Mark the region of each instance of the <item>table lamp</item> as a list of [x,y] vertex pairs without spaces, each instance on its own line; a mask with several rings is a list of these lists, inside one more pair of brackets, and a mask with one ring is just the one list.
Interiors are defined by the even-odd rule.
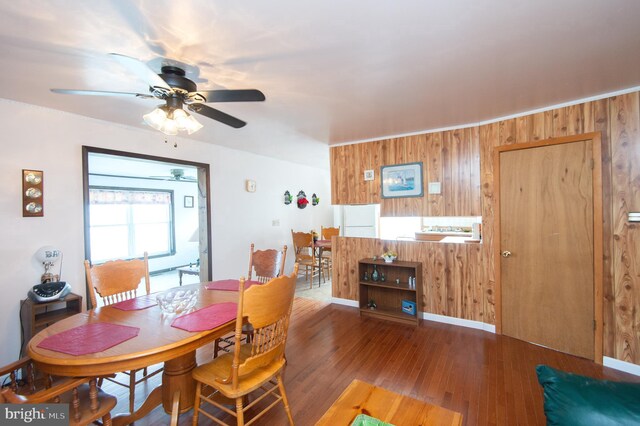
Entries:
[[[42,246],[36,253],[36,257],[38,261],[42,262],[44,268],[44,272],[41,278],[41,283],[45,283],[50,282],[59,281],[62,265],[62,252],[58,249],[52,246]],[[60,268],[58,274],[54,275],[51,271],[52,267],[60,260]]]
[[[199,230],[199,228],[196,228],[191,236],[188,241],[188,242],[192,243],[197,242],[199,243],[200,239]],[[199,268],[200,261],[199,257],[195,262],[196,266],[198,266]]]

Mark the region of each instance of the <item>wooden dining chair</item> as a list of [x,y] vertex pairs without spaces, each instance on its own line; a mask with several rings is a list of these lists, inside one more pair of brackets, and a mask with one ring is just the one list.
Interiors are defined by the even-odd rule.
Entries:
[[[255,244],[253,242],[250,247],[249,266],[248,276],[247,280],[253,280],[264,283],[278,276],[283,275],[286,258],[287,247],[285,244],[281,251],[273,249],[261,250],[254,251]],[[252,277],[255,271],[255,279]]]
[[91,265],[89,261],[85,260],[85,268],[91,304],[94,309],[100,304],[105,306],[134,298],[138,296],[138,288],[144,278],[145,294],[150,294],[150,284],[148,268],[148,255],[145,251],[143,259],[119,260],[109,261],[99,265]]
[[68,425],[89,425],[101,418],[103,425],[111,426],[111,411],[115,406],[117,402],[115,397],[104,392],[97,386],[95,378],[54,378],[37,371],[30,357],[24,357],[18,361],[0,368],[0,377],[7,377],[7,382],[0,393],[0,404],[24,404],[57,403],[68,404],[69,408]]
[[[101,305],[106,306],[137,297],[140,284],[144,279],[144,294],[150,294],[150,285],[148,263],[148,255],[145,251],[143,259],[119,260],[109,261],[99,265],[91,265],[89,261],[85,260],[85,270],[90,299],[93,308],[98,307],[98,301]],[[163,368],[159,367],[149,374],[146,368],[124,372],[129,378],[128,382],[123,382],[115,378],[104,378],[119,385],[129,388],[129,406],[130,412],[134,412],[135,394],[136,385],[161,372]],[[141,378],[135,377],[140,370]]]
[[[201,403],[207,402],[236,417],[238,426],[245,425],[245,412],[257,404],[261,411],[246,423],[252,423],[279,402],[283,403],[289,422],[293,426],[293,421],[283,382],[282,375],[286,362],[284,356],[289,323],[296,284],[298,265],[295,263],[292,275],[277,277],[262,285],[255,285],[244,291],[244,277],[240,281],[240,286],[235,333],[235,348],[233,353],[224,354],[210,362],[195,368],[192,374],[197,383],[193,412],[193,426],[197,425],[199,412],[219,424],[227,424],[201,408]],[[245,320],[251,323],[254,329],[254,337],[250,342],[242,344],[242,327]],[[216,394],[220,394],[229,399],[235,400],[236,410],[232,411],[220,402],[215,401]],[[248,394],[256,394],[251,403],[245,406]],[[261,400],[268,397],[274,401],[265,400],[261,405]]]
[[313,244],[313,237],[312,233],[299,232],[295,232],[291,229],[295,258],[295,262],[299,264],[301,273],[304,267],[305,279],[310,282],[310,289],[313,285],[313,279],[316,274],[320,273],[320,267]]
[[[340,227],[328,227],[326,228],[321,226],[321,239],[327,240],[331,241],[332,237],[340,235]],[[322,253],[323,259],[326,263],[326,268],[327,272],[331,277],[332,263],[332,258],[331,247],[323,249]]]
[[[287,246],[284,245],[282,251],[274,249],[259,250],[255,251],[255,245],[253,242],[250,247],[249,264],[248,276],[247,280],[254,280],[264,284],[273,278],[284,274],[284,270],[286,258]],[[232,334],[218,339],[214,342],[214,357],[218,356],[219,351],[229,352],[234,345],[234,335]],[[243,328],[243,335],[247,338],[251,338],[252,332],[250,324],[246,324]],[[252,277],[255,271],[255,279]]]

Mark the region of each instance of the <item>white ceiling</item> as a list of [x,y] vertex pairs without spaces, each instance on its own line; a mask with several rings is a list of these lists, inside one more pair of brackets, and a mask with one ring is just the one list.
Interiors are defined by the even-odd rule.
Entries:
[[115,52],[141,59],[157,70],[166,59],[188,64],[189,75],[201,89],[230,88],[258,88],[266,94],[266,103],[210,104],[249,123],[243,129],[234,129],[200,116],[205,128],[185,137],[294,161],[305,161],[328,168],[328,144],[371,139],[477,122],[640,85],[640,0],[465,0],[343,1],[250,0],[240,1],[184,0],[92,1],[80,0],[0,1],[1,97],[142,128],[142,115],[155,107],[159,101],[130,98],[57,95],[48,90],[52,88],[146,92],[146,84],[132,76],[106,54]]

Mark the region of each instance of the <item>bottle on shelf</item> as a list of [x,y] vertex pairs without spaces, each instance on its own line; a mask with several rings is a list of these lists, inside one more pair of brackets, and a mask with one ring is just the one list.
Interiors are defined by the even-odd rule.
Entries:
[[372,281],[378,281],[380,277],[379,278],[379,273],[377,269],[377,265],[373,265],[373,273],[372,271],[371,277]]
[[409,276],[408,279],[408,287],[411,289],[413,289],[415,285],[415,278],[411,276]]

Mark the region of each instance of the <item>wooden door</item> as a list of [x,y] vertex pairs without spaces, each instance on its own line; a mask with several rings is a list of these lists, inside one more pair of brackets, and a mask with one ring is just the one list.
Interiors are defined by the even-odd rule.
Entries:
[[537,146],[525,149],[510,150],[499,153],[500,193],[500,264],[502,327],[503,334],[589,359],[594,359],[594,337],[595,323],[594,298],[594,217],[593,140],[584,140],[576,142]]

